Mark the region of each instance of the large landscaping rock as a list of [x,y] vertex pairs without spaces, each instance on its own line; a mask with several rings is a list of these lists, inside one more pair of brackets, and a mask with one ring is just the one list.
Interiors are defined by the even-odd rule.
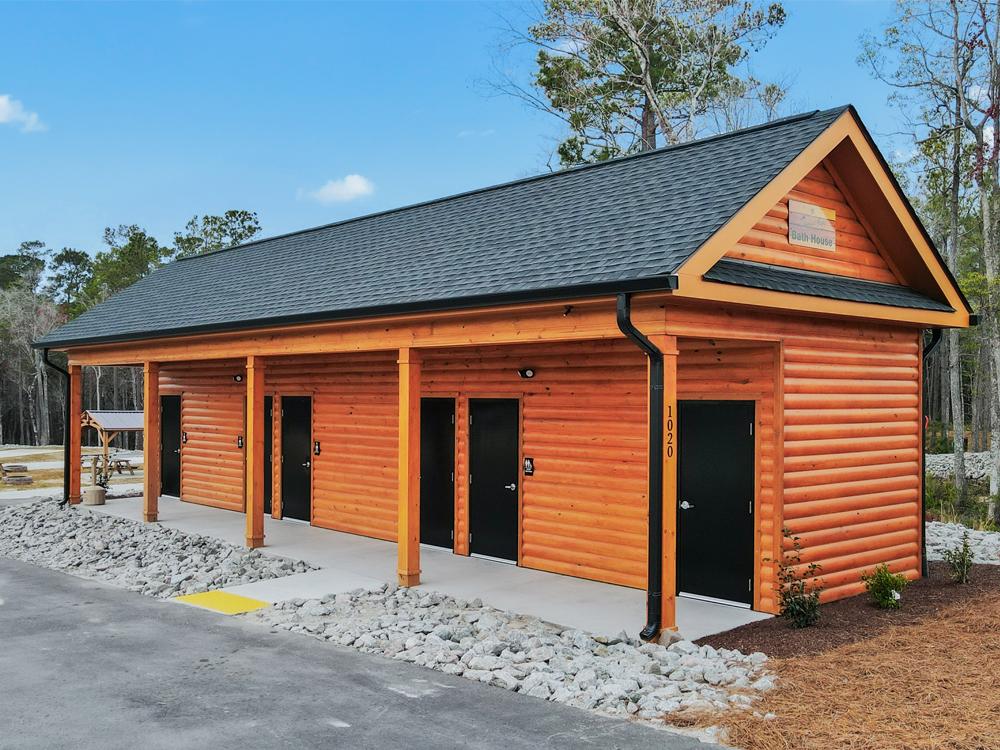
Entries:
[[928,560],[941,560],[945,551],[960,547],[965,533],[969,534],[969,541],[974,563],[1000,565],[1000,533],[974,530],[957,523],[930,522],[926,523],[926,537]]
[[163,598],[280,577],[315,569],[308,563],[270,556],[210,537],[186,533],[153,523],[143,523],[75,508],[61,508],[56,500],[43,500],[0,508],[0,554],[47,567],[105,581],[149,595]]
[[294,599],[244,616],[271,627],[303,633],[341,645],[420,665],[498,687],[607,714],[658,721],[665,713],[687,709],[721,709],[752,704],[754,697],[773,684],[773,678],[766,673],[766,656],[701,646],[682,639],[667,646],[638,641],[623,633],[611,639],[556,625],[534,618],[494,609],[477,600],[464,601],[421,588],[401,588],[389,583],[371,591],[361,590],[308,600]]
[[[968,452],[964,454],[966,478],[972,480],[982,480],[989,478],[990,464],[990,452]],[[933,476],[944,479],[954,475],[954,456],[951,452],[944,454],[925,454],[925,471]]]

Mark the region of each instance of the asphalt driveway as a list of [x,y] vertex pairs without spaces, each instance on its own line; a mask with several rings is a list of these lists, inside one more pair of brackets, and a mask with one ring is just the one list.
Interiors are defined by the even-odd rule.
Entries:
[[488,748],[661,748],[665,750],[707,749],[713,747],[670,733],[523,696],[415,666],[359,653],[288,632],[273,632],[240,620],[140,595],[0,557],[0,748],[240,748]]

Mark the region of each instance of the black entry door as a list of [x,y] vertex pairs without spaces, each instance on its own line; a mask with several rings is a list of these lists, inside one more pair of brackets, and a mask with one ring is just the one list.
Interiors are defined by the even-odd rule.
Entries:
[[292,396],[283,396],[281,400],[282,418],[282,463],[281,484],[282,490],[281,501],[282,517],[307,521],[311,521],[311,433],[312,401],[311,397]]
[[265,396],[264,415],[264,471],[263,475],[264,487],[264,513],[269,515],[272,511],[272,503],[273,489],[272,485],[273,471],[273,396]]
[[515,399],[470,399],[470,431],[469,440],[470,484],[469,491],[470,552],[476,554],[513,561],[517,560],[518,525],[519,437],[519,402]]
[[181,435],[181,397],[176,395],[160,396],[161,418],[161,494],[176,497],[180,497]]
[[453,548],[454,514],[455,400],[450,398],[423,398],[421,402],[420,489],[420,538],[422,543],[447,548]]
[[679,404],[678,537],[677,543],[678,592],[744,604],[752,604],[753,551],[754,547],[754,403],[741,401],[684,401]]

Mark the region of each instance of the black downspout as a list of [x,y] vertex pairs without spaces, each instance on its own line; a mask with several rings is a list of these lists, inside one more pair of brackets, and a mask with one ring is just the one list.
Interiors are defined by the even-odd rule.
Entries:
[[61,507],[69,508],[71,464],[70,443],[71,409],[71,380],[69,372],[50,360],[48,348],[43,348],[43,360],[46,365],[55,370],[63,376],[65,382],[64,405],[64,433],[63,437],[64,447],[64,492]]
[[[928,578],[929,570],[926,549],[926,485],[925,478],[921,477],[921,494],[920,511],[921,521],[920,528],[921,534],[920,538],[921,548],[921,577]],[[942,337],[942,329],[933,329],[931,341],[924,347],[922,357],[925,364],[928,357],[938,346]],[[922,423],[921,428],[921,471],[925,472],[926,440],[926,428]],[[926,416],[925,390],[924,383],[920,383],[922,404],[921,414]]]
[[642,639],[648,641],[658,638],[661,628],[662,571],[662,535],[663,443],[664,369],[662,352],[632,324],[630,313],[631,293],[622,293],[617,296],[617,323],[620,330],[648,355],[650,365],[649,378],[649,422],[648,433],[649,455],[648,484],[648,545],[647,600],[647,623],[640,633]]

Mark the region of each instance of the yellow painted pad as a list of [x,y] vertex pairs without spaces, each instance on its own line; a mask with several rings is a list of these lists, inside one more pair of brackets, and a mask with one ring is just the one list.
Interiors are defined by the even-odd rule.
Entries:
[[185,603],[229,615],[240,614],[271,606],[268,602],[217,590],[174,597],[173,601]]

